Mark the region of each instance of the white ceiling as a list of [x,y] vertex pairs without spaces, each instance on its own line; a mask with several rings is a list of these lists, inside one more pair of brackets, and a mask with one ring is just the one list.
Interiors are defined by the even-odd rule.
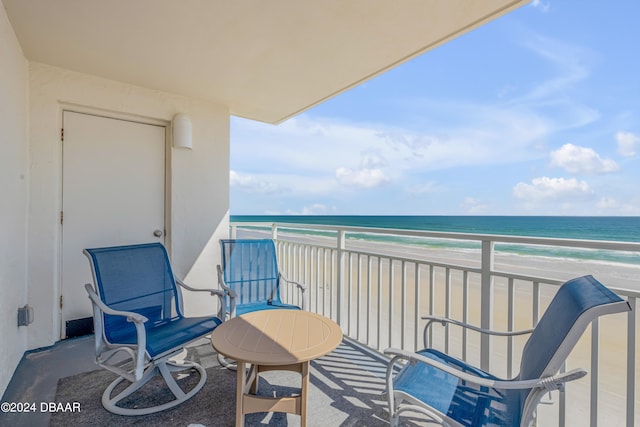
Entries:
[[228,107],[231,114],[272,123],[284,120],[469,30],[528,2],[530,0],[2,0],[26,57],[31,60],[158,90],[204,99]]

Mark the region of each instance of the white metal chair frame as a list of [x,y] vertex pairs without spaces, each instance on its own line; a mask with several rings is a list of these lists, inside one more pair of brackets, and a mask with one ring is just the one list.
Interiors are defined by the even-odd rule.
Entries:
[[[85,288],[89,295],[93,308],[96,360],[98,365],[118,375],[116,379],[106,388],[102,396],[102,404],[108,411],[121,415],[145,415],[162,411],[175,406],[193,397],[205,384],[207,377],[205,369],[197,363],[188,361],[175,362],[170,361],[184,350],[182,346],[151,358],[146,349],[146,332],[144,324],[149,320],[137,312],[114,310],[103,303],[91,284],[86,284]],[[175,399],[161,405],[145,408],[130,409],[117,406],[117,403],[124,399],[142,387],[157,374],[160,374],[175,397]],[[103,320],[103,314],[125,317],[127,322],[133,323],[136,329],[137,339],[135,345],[119,344],[112,344],[106,338]],[[182,390],[173,377],[172,372],[184,371],[190,369],[196,369],[200,376],[199,382],[190,390],[186,393]],[[219,319],[224,320],[225,293],[218,289],[198,289],[190,287],[179,279],[174,278],[176,284],[185,289],[195,292],[206,292],[220,299]],[[133,368],[127,369],[121,360],[115,360],[114,356],[121,352],[127,353],[133,363]],[[132,383],[115,396],[111,398],[112,391],[125,379]],[[183,310],[183,302],[180,288],[176,287],[176,299],[181,313]],[[201,337],[195,337],[193,342]]]
[[[236,317],[236,301],[238,297],[237,293],[230,287],[226,283],[224,279],[224,274],[220,265],[217,265],[218,282],[221,287],[229,298],[229,305],[228,318]],[[306,311],[306,286],[296,281],[288,280],[283,274],[278,272],[280,283],[286,283],[295,285],[301,293],[301,309]],[[272,292],[276,292],[278,290],[274,288]]]
[[[631,310],[628,303],[623,300],[617,303],[611,303],[590,308],[580,315],[554,353],[540,378],[525,380],[497,380],[485,378],[458,370],[446,364],[413,352],[395,348],[388,348],[383,352],[391,357],[386,373],[387,395],[391,426],[399,426],[400,415],[406,412],[416,412],[424,415],[432,422],[451,427],[459,427],[461,424],[425,404],[409,394],[394,389],[393,379],[397,372],[396,365],[403,362],[414,364],[420,362],[436,368],[461,380],[478,386],[506,390],[531,390],[523,404],[520,427],[530,427],[534,424],[537,406],[545,394],[555,390],[564,391],[565,383],[587,376],[587,370],[580,368],[558,374],[569,354],[590,323],[599,316]],[[484,329],[452,319],[435,316],[425,316],[421,318],[427,320],[423,335],[425,348],[429,348],[429,331],[434,322],[444,326],[450,324],[485,334],[505,337],[530,334],[536,329],[503,332]]]

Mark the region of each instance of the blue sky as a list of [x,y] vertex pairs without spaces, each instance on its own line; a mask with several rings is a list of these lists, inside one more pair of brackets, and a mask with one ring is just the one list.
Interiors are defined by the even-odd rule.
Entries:
[[531,4],[456,39],[277,126],[232,117],[231,123],[231,214],[399,215],[640,215],[640,24],[640,1],[618,0],[612,3],[571,0],[534,0]]

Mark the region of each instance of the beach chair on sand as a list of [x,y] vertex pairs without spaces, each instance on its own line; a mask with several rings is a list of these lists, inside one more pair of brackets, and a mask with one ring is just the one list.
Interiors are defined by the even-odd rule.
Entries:
[[[493,333],[504,336],[531,333],[523,349],[519,375],[511,380],[503,380],[450,356],[428,347],[416,353],[395,349],[388,349],[384,352],[392,357],[387,368],[387,393],[391,426],[399,426],[399,417],[409,411],[421,413],[429,420],[442,425],[459,427],[498,426],[530,426],[534,424],[536,407],[545,393],[563,388],[565,383],[585,376],[587,372],[583,369],[575,369],[565,373],[558,373],[565,360],[589,324],[598,317],[607,314],[629,311],[630,305],[591,276],[585,276],[568,281],[560,288],[534,330],[509,333]],[[450,324],[470,328],[478,332],[488,333],[492,332],[444,318],[427,316],[428,323],[425,329],[425,342],[427,338],[427,330],[433,323]],[[398,372],[394,366],[402,361],[407,361]]]
[[[224,291],[216,290],[192,289],[174,277],[165,248],[159,243],[90,249],[85,249],[84,253],[90,260],[96,288],[89,284],[85,285],[93,306],[97,364],[119,375],[106,389],[102,396],[102,404],[108,411],[122,415],[143,415],[158,412],[175,406],[194,396],[204,385],[207,377],[206,372],[200,365],[190,362],[174,363],[170,359],[181,353],[185,345],[209,333],[223,322],[225,299]],[[153,406],[130,408],[117,405],[153,378],[157,374],[161,375],[175,399]],[[220,298],[220,309],[217,316],[184,318],[181,292],[176,284],[190,291],[207,292]],[[173,377],[172,372],[182,372],[181,377],[192,374],[199,373],[199,382],[186,393]],[[110,395],[124,379],[131,383],[125,388],[119,386],[114,397]],[[121,354],[130,357],[131,363],[123,365]]]

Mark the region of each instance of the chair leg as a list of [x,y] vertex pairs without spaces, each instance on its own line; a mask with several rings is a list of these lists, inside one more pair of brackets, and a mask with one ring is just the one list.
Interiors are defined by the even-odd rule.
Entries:
[[[193,397],[205,384],[207,377],[205,369],[201,366],[193,362],[185,362],[179,365],[163,359],[155,362],[148,366],[140,380],[132,383],[114,397],[110,395],[117,385],[121,383],[124,378],[120,376],[110,384],[103,393],[102,402],[104,408],[110,412],[121,415],[146,415],[162,411],[173,407]],[[116,405],[121,401],[142,387],[158,373],[163,377],[164,381],[175,397],[175,399],[161,405],[137,409],[123,408]],[[198,371],[200,378],[199,382],[190,391],[186,393],[182,390],[176,382],[171,373],[187,370],[192,368]]]
[[390,413],[390,417],[389,421],[390,427],[399,427],[400,425],[400,417],[397,411],[395,409]]
[[217,356],[218,361],[220,365],[227,369],[235,371],[236,369],[237,371],[237,366],[235,361],[230,359],[226,359],[225,356],[222,355],[218,353]]

